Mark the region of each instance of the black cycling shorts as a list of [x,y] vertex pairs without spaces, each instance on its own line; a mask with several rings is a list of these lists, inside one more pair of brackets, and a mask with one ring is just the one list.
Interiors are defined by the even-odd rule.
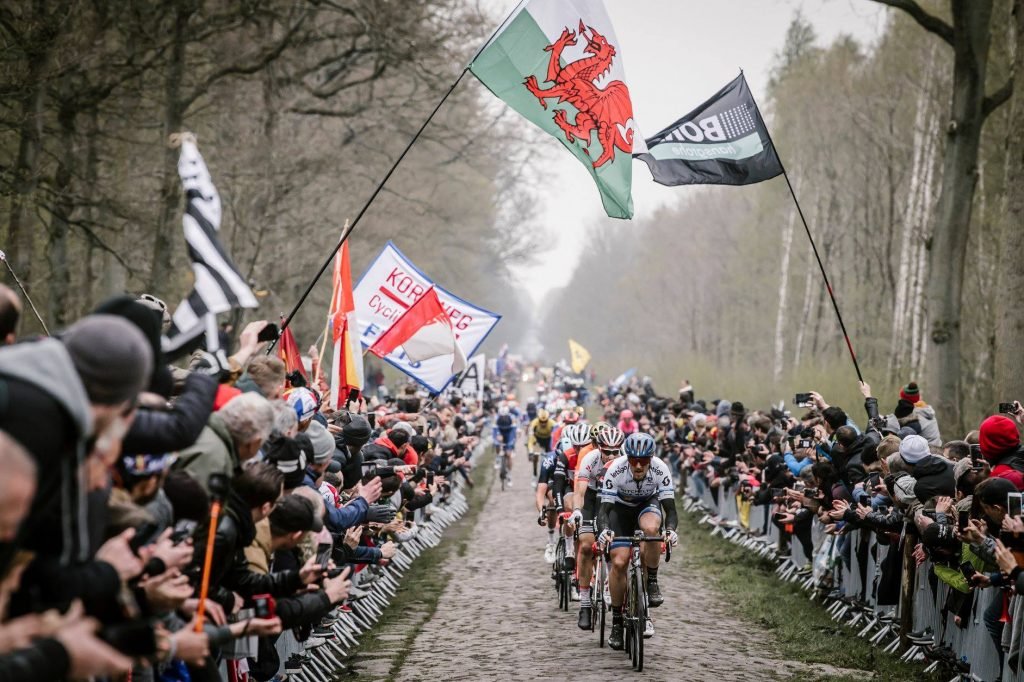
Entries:
[[[608,515],[609,527],[616,537],[631,537],[639,528],[639,517],[645,513],[655,513],[660,517],[664,517],[659,501],[655,498],[645,504],[634,507],[615,502]],[[613,542],[612,548],[629,545],[624,542],[619,543]]]
[[581,506],[582,519],[580,527],[580,533],[595,533],[597,511],[599,507],[599,495],[597,491],[588,487],[585,493],[582,508]]

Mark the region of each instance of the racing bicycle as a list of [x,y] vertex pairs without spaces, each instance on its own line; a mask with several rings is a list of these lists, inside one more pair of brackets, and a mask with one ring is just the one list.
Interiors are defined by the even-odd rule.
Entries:
[[672,552],[662,536],[645,536],[638,529],[632,537],[615,537],[612,542],[629,543],[631,552],[628,566],[625,598],[623,608],[623,619],[625,651],[630,656],[633,669],[638,672],[642,672],[644,661],[644,632],[649,615],[648,600],[640,553],[641,543],[654,542],[662,543],[668,562]]

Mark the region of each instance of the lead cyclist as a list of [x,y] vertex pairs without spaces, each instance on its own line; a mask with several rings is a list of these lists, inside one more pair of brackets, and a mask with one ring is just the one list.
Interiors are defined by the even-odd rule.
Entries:
[[[634,433],[625,438],[622,448],[622,455],[609,465],[602,484],[601,501],[598,513],[599,543],[602,548],[610,547],[611,563],[609,579],[609,589],[611,598],[612,626],[608,642],[611,649],[622,649],[624,645],[622,610],[630,552],[629,542],[612,542],[615,537],[630,537],[638,528],[646,537],[659,535],[664,525],[666,542],[674,547],[678,542],[677,528],[678,522],[671,472],[666,463],[654,455],[656,445],[653,437],[645,433]],[[641,559],[646,575],[648,602],[653,609],[664,602],[657,580],[661,549],[657,543],[645,543],[641,548]],[[654,635],[653,623],[649,621],[645,626],[644,638]]]

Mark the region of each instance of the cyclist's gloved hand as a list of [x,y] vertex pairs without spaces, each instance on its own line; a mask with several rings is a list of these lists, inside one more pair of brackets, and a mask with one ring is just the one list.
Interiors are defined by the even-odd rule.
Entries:
[[679,538],[677,533],[674,529],[670,529],[666,531],[666,539],[670,546],[674,547],[678,545]]
[[598,540],[602,547],[606,547],[610,545],[614,537],[613,531],[609,528],[603,530],[600,535]]
[[575,509],[572,513],[568,520],[575,526],[578,527],[582,521],[582,513],[580,509]]
[[546,526],[547,517],[547,512],[543,510],[538,514],[537,522],[539,526]]
[[556,503],[554,510],[555,512],[561,514],[564,510],[564,506],[560,503]]

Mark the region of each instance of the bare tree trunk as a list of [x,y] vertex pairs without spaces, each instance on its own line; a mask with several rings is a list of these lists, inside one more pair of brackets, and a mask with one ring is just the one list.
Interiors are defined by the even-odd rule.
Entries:
[[[160,291],[165,295],[175,287],[167,280],[171,276],[175,241],[173,237],[178,223],[177,219],[181,211],[180,192],[180,182],[177,172],[177,151],[165,146],[161,192],[160,210],[155,231],[154,247],[147,287],[153,292]],[[175,17],[174,34],[170,60],[167,66],[164,93],[163,143],[167,141],[169,135],[180,131],[183,123],[183,109],[181,97],[185,68],[187,35],[189,19],[194,11],[191,3],[182,3],[177,9]]]
[[778,296],[778,309],[776,322],[773,373],[774,382],[779,382],[782,376],[784,361],[785,315],[788,303],[787,299],[791,250],[796,216],[796,211],[791,207],[783,235],[783,254],[780,269],[780,280]]
[[73,103],[66,100],[61,103],[58,113],[60,149],[54,180],[54,203],[52,207],[47,255],[50,263],[48,309],[48,316],[54,326],[59,327],[64,325],[68,318],[69,310],[68,306],[71,280],[68,257],[69,223],[74,206],[72,184],[76,165],[75,134],[75,124],[76,114]]
[[1024,0],[1014,0],[1012,23],[1013,72],[1015,77],[1006,145],[1006,163],[1003,202],[999,227],[1000,256],[997,268],[995,349],[994,354],[994,391],[998,400],[1022,399],[1024,395],[1024,368],[1020,347],[1021,340],[1024,336],[1024,298],[1020,294],[1024,289],[1024,270],[1019,259],[1024,251],[1024,184],[1024,74]]
[[928,124],[930,109],[930,91],[927,84],[933,69],[934,48],[929,51],[929,60],[923,71],[923,85],[917,97],[912,147],[912,164],[908,192],[909,203],[904,223],[900,249],[897,283],[894,292],[894,302],[889,369],[897,373],[906,367],[911,357],[909,339],[910,334],[912,271],[916,270],[917,262],[915,255],[919,247],[918,238],[921,221],[927,209],[924,198],[930,194],[926,178],[927,172],[926,165],[931,163],[927,149],[933,144],[931,128]]
[[11,248],[9,256],[15,271],[27,287],[31,288],[35,230],[32,223],[34,194],[38,185],[39,161],[42,145],[43,109],[45,98],[45,84],[43,76],[48,58],[48,53],[44,51],[30,56],[28,81],[30,85],[21,104],[18,154],[14,166],[13,192],[10,203],[8,238]]
[[929,329],[927,348],[928,392],[935,397],[934,404],[946,428],[953,433],[963,433],[961,405],[961,298],[966,258],[966,246],[977,179],[979,143],[984,117],[985,79],[991,32],[992,0],[953,0],[954,49],[953,94],[935,228],[929,262],[931,272],[943,275],[928,278],[927,289]]

